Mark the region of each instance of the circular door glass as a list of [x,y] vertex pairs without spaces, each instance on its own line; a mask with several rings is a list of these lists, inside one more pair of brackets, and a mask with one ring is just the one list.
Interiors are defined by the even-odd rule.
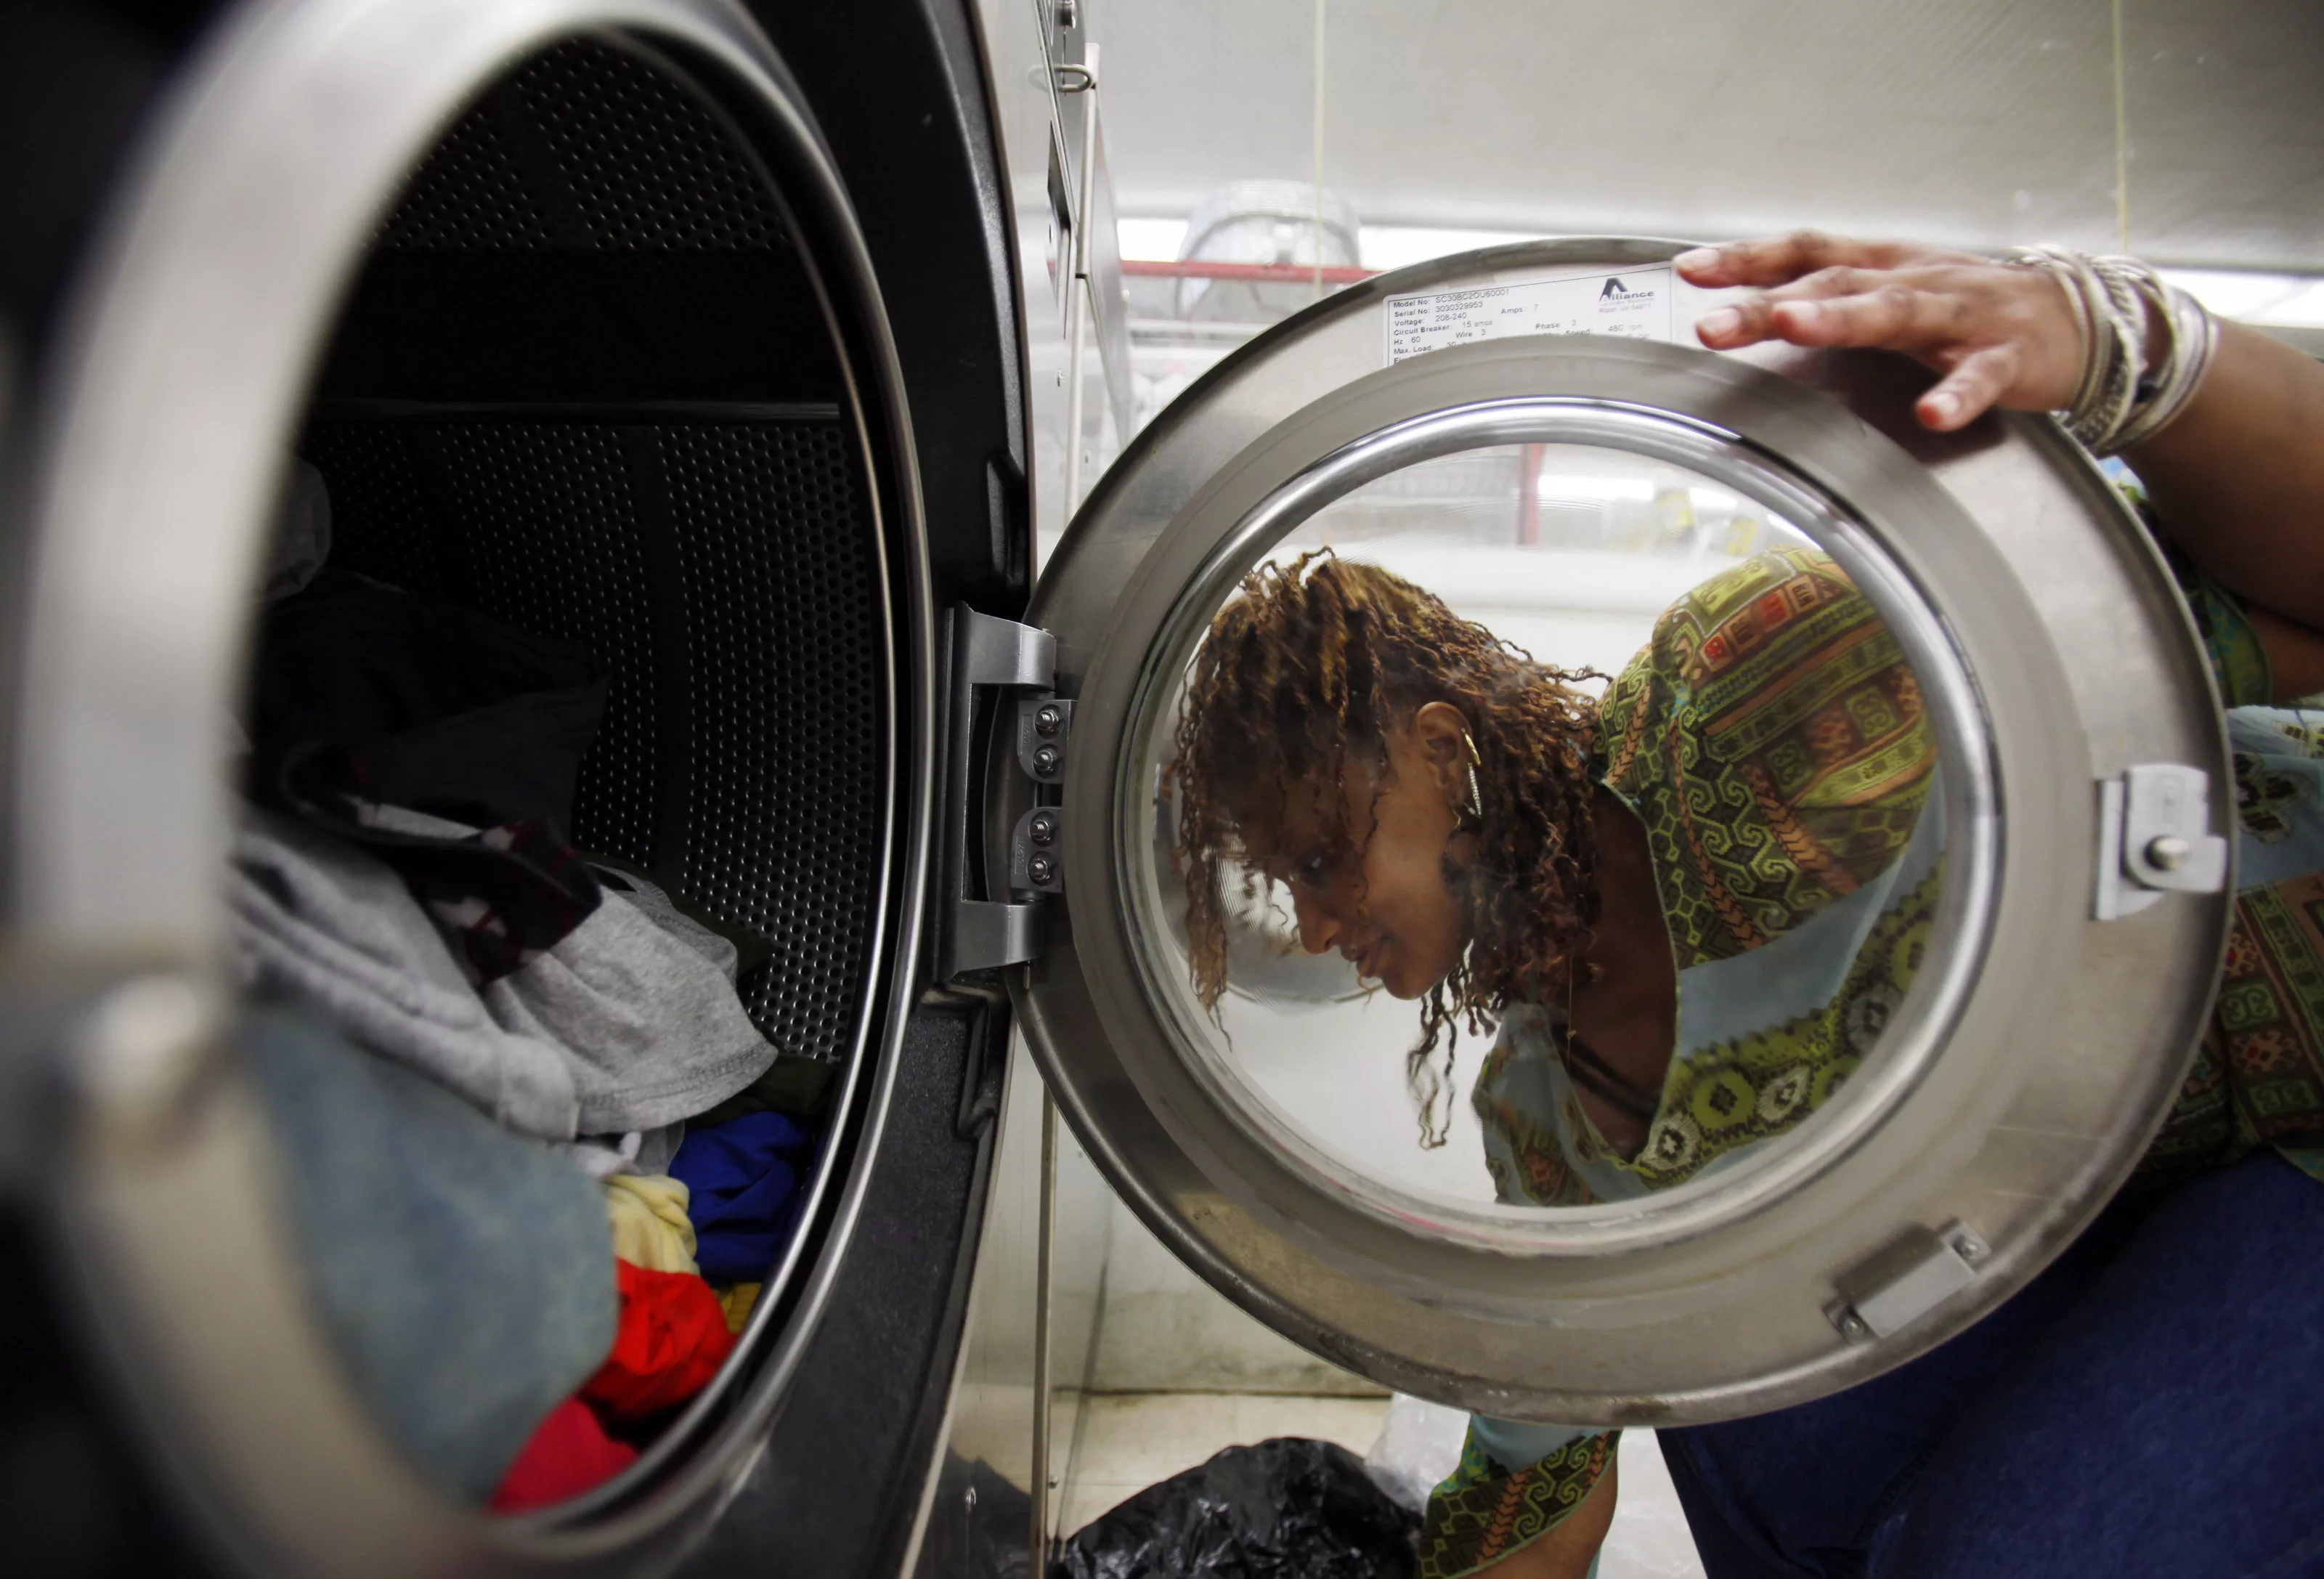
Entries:
[[[1159,671],[1135,782],[1146,789],[1132,929],[1149,986],[1227,1114],[1338,1194],[1399,1221],[1516,1246],[1549,1221],[1717,1184],[1881,1105],[1848,1100],[1870,1071],[1896,1089],[1945,993],[1932,945],[1961,928],[1949,890],[1945,803],[1946,743],[1982,734],[1932,613],[1844,512],[1775,464],[1647,413],[1545,406],[1446,413],[1311,473],[1262,508],[1181,611],[1192,653]],[[1542,435],[1533,442],[1452,444],[1515,425]]]

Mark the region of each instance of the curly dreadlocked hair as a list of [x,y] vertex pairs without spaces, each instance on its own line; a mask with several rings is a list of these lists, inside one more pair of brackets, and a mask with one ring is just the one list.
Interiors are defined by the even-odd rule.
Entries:
[[[1325,817],[1344,825],[1341,787],[1352,769],[1377,786],[1388,765],[1385,742],[1429,701],[1450,703],[1467,719],[1479,756],[1478,859],[1464,867],[1447,855],[1443,873],[1465,922],[1469,946],[1459,965],[1423,998],[1420,1039],[1407,1055],[1407,1076],[1419,1106],[1423,1145],[1443,1145],[1449,1119],[1434,1118],[1440,1094],[1448,1102],[1460,1022],[1476,1035],[1511,1003],[1564,993],[1570,963],[1585,954],[1597,908],[1590,762],[1597,707],[1572,684],[1591,674],[1545,666],[1452,612],[1436,596],[1377,567],[1339,560],[1323,549],[1285,567],[1262,565],[1214,618],[1196,658],[1176,732],[1180,859],[1185,873],[1192,985],[1213,1012],[1227,983],[1226,871],[1236,868],[1245,893],[1255,893],[1294,786],[1322,786]],[[1353,829],[1329,825],[1325,835],[1340,853],[1357,847]],[[1447,1053],[1441,1076],[1431,1060],[1441,1040]]]

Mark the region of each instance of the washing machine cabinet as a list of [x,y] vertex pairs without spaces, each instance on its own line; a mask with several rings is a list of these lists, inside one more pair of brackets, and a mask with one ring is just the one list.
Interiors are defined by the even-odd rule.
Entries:
[[[59,1567],[319,1573],[972,1572],[1009,1561],[974,1520],[931,1536],[1013,1020],[1076,1136],[1147,1223],[1227,1297],[1313,1352],[1400,1390],[1501,1416],[1584,1425],[1711,1420],[1818,1396],[1898,1363],[1988,1311],[2072,1237],[2134,1166],[2181,1085],[2227,927],[2227,759],[2204,657],[2163,560],[2102,476],[2046,420],[1999,416],[1940,439],[1909,420],[1915,371],[1881,359],[1703,353],[1668,243],[1541,242],[1420,265],[1327,298],[1231,356],[1129,444],[1030,585],[1031,531],[1060,510],[1067,365],[1082,135],[1061,108],[1057,15],[1026,5],[747,6],[723,0],[282,0],[159,26],[42,14],[13,53],[70,149],[29,184],[63,242],[21,251],[12,326],[5,1117],[15,1305],[9,1456],[56,1476],[39,1528]],[[613,672],[607,723],[584,771],[576,837],[659,873],[777,946],[755,1012],[839,1070],[831,1139],[737,1358],[622,1476],[547,1512],[494,1520],[432,1491],[364,1414],[308,1306],[244,1059],[219,880],[233,810],[218,740],[244,676],[266,525],[293,454],[330,486],[339,564],[592,649]],[[1557,1004],[1516,1002],[1501,1046],[1381,995],[1376,937],[1338,960],[1271,858],[1190,712],[1256,682],[1204,644],[1237,598],[1333,563],[1429,592],[1481,673],[1549,664],[1594,774],[1628,787],[1659,873],[1692,873],[1669,914],[1685,1056],[1642,1135],[1544,1048]]]

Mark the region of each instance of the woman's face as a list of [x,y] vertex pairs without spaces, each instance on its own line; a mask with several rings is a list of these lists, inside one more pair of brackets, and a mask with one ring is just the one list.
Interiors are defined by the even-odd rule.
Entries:
[[[1466,725],[1457,708],[1433,702],[1420,709],[1410,726],[1388,737],[1386,771],[1377,782],[1369,772],[1351,771],[1344,783],[1304,785],[1291,793],[1266,872],[1290,890],[1303,946],[1310,953],[1338,952],[1398,999],[1416,999],[1451,975],[1467,944],[1466,926],[1442,870],[1448,853],[1457,863],[1472,857],[1473,836],[1456,833],[1468,787]],[[1343,842],[1333,840],[1329,831],[1332,820],[1346,831]],[[1323,814],[1335,801],[1337,818]]]

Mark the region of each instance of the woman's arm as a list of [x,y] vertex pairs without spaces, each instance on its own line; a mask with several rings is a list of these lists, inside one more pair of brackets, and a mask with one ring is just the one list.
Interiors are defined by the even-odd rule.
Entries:
[[[1681,274],[1700,287],[1757,286],[1757,293],[1705,316],[1697,331],[1706,346],[1725,350],[1775,338],[1809,346],[1870,346],[1905,352],[1944,374],[1919,401],[1920,420],[1940,432],[1960,428],[1990,407],[2047,411],[2070,403],[2083,349],[2063,287],[2043,271],[2002,265],[1971,254],[1892,243],[1868,243],[1805,233],[1691,252],[1677,260]],[[2276,669],[2279,695],[2301,695],[2324,686],[2324,366],[2240,325],[2223,324],[2217,353],[2197,393],[2171,426],[2126,454],[2174,541],[2213,578],[2247,601]]]
[[2172,538],[2214,578],[2254,605],[2314,631],[2324,627],[2324,365],[2238,324],[2223,324],[2217,353],[2200,390],[2178,419],[2150,440],[2125,453]]
[[1456,1468],[1430,1492],[1420,1537],[1419,1579],[1578,1579],[1586,1574],[1611,1522],[1619,1432],[1512,1421],[1472,1415]]

